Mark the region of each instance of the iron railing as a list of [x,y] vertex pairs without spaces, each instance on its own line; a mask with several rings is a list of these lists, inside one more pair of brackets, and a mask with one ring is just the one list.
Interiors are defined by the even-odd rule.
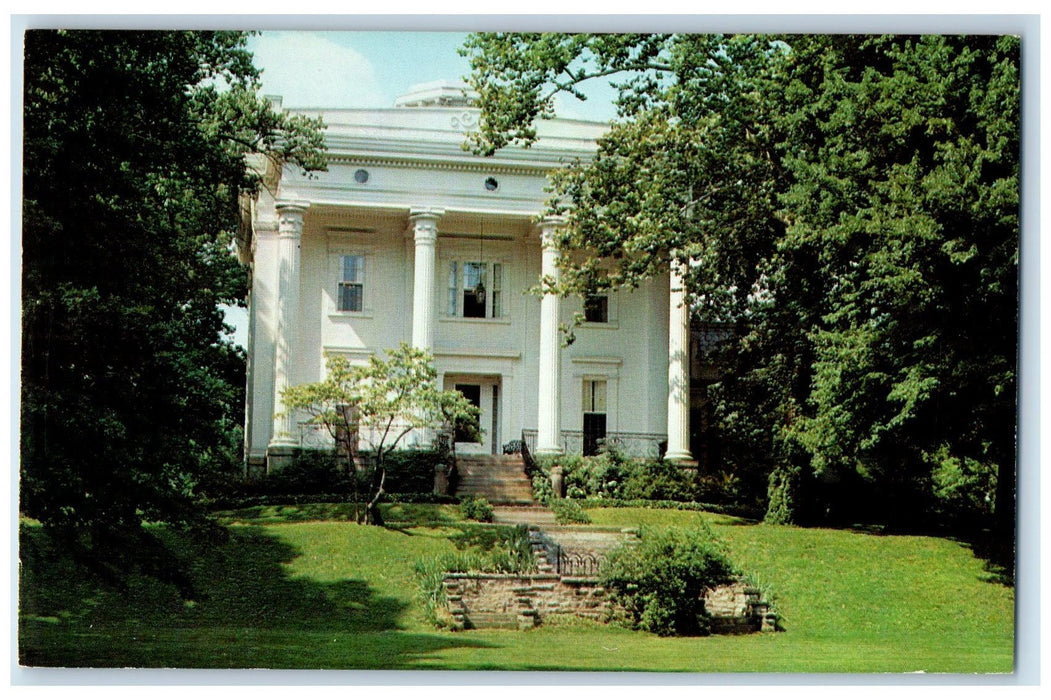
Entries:
[[603,558],[599,555],[589,552],[570,551],[564,550],[559,544],[551,544],[550,549],[550,555],[554,560],[553,565],[557,573],[561,576],[572,576],[593,577],[598,576]]
[[[660,458],[666,450],[667,436],[663,434],[618,431],[608,433],[603,440],[605,444],[614,446],[631,457],[650,458]],[[559,443],[566,454],[582,454],[584,445],[584,434],[582,430],[562,430]],[[522,430],[523,452],[527,451],[531,454],[535,453],[538,431],[532,429]]]

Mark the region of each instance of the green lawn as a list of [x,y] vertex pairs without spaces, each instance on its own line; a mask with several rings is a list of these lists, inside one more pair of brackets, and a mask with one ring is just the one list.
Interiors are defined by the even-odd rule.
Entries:
[[[137,580],[126,593],[105,593],[81,580],[30,524],[21,529],[20,663],[41,666],[230,668],[542,670],[738,672],[893,672],[1006,673],[1012,671],[1013,589],[994,582],[966,545],[940,538],[881,536],[848,531],[769,526],[714,515],[707,518],[730,546],[733,560],[774,592],[786,631],[775,634],[697,638],[664,638],[583,622],[544,626],[530,631],[438,632],[426,622],[412,573],[415,560],[455,550],[454,538],[463,531],[455,506],[389,506],[387,529],[352,524],[340,506],[261,508],[229,514],[231,540],[220,548],[184,550],[193,556],[202,599],[184,602],[161,584]],[[623,527],[680,523],[697,514],[665,510],[601,509],[589,511],[596,525]]]

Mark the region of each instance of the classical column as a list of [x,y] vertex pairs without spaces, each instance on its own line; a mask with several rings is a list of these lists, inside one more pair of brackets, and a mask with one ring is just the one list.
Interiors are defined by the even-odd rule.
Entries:
[[673,461],[688,461],[693,459],[689,449],[690,436],[689,419],[690,385],[689,370],[689,309],[686,299],[682,267],[673,261],[671,266],[669,304],[668,385],[667,423],[668,441],[665,459]]
[[437,227],[438,220],[445,211],[438,209],[413,209],[410,213],[410,220],[413,230],[415,246],[412,329],[412,346],[433,352],[435,329],[435,278]]
[[[560,360],[561,344],[559,334],[560,303],[558,294],[543,294],[541,302],[539,361],[538,435],[536,450],[537,455],[562,454],[560,412]],[[557,218],[546,218],[541,222],[542,268],[541,273],[543,277],[558,280],[560,276],[559,253],[554,238],[558,228],[565,222]]]
[[281,397],[281,392],[291,385],[292,358],[295,345],[299,290],[300,245],[304,213],[310,205],[306,202],[279,201],[276,205],[278,216],[278,280],[275,315],[274,398],[274,419],[268,454],[275,453],[281,457],[290,457],[291,449],[299,445],[294,416],[286,412]]

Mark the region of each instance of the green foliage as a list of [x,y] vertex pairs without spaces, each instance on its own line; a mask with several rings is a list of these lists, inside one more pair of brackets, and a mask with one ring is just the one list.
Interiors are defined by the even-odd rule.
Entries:
[[[534,499],[548,505],[555,500],[550,481],[550,469],[557,464],[562,468],[567,498],[578,499],[696,501],[701,492],[694,472],[662,460],[642,460],[630,458],[615,448],[608,448],[598,455],[586,457],[579,455],[565,455],[541,458],[533,478]],[[713,490],[709,484],[709,494]]]
[[795,518],[796,510],[794,501],[795,493],[799,478],[799,470],[791,467],[783,467],[774,469],[769,478],[769,497],[764,521],[771,524],[792,524]]
[[943,446],[928,458],[934,463],[931,479],[933,494],[942,517],[955,523],[966,524],[980,523],[987,520],[994,510],[997,487],[997,470],[993,464],[966,457],[962,458],[951,456],[947,447]]
[[333,453],[327,451],[309,450],[300,450],[294,454],[291,464],[284,468],[268,474],[264,477],[260,486],[267,494],[317,494],[338,493],[352,491],[348,480],[356,478],[356,474],[348,474]]
[[560,524],[586,524],[591,522],[590,518],[577,500],[567,499],[553,499],[547,504],[553,512],[556,520]]
[[447,573],[531,573],[537,571],[537,561],[533,552],[527,527],[520,525],[512,527],[476,527],[463,529],[462,534],[455,538],[456,552],[419,560],[414,563],[413,567],[427,619],[431,624],[440,628],[454,627],[454,623],[447,610],[447,598],[442,583]]
[[540,466],[533,474],[531,478],[533,497],[539,504],[546,505],[554,499],[554,495],[549,472]]
[[493,508],[486,498],[469,495],[465,495],[460,498],[460,509],[464,518],[481,522],[492,522],[493,516]]
[[629,500],[636,499],[686,501],[697,500],[697,492],[692,473],[673,463],[660,460],[645,460],[637,463],[625,481],[621,493],[622,497]]
[[191,527],[206,526],[198,503],[201,492],[230,477],[232,441],[243,418],[245,357],[230,341],[220,306],[244,304],[248,276],[228,250],[240,230],[240,207],[260,186],[259,174],[246,168],[246,155],[258,154],[307,170],[323,167],[321,122],[283,116],[257,95],[259,80],[241,32],[31,30],[25,33],[22,204],[21,508],[93,564],[117,554],[112,572],[129,571],[139,550],[145,558],[154,545],[140,527],[142,520]]
[[471,526],[463,525],[462,534],[451,538],[459,551],[474,551],[484,556],[466,569],[457,564],[447,570],[456,572],[473,571],[500,573],[535,573],[537,566],[536,556],[533,550],[528,528],[524,525],[506,526]]
[[[371,356],[366,364],[353,365],[342,355],[329,355],[326,360],[326,376],[322,381],[290,387],[281,391],[285,411],[306,413],[309,423],[323,427],[333,439],[337,452],[347,463],[347,471],[353,469],[364,475],[367,486],[366,519],[373,524],[383,524],[378,505],[387,491],[388,459],[403,439],[414,430],[452,427],[458,421],[477,421],[478,409],[459,392],[439,390],[432,354],[402,342],[398,348],[388,351],[386,358]],[[369,444],[371,458],[359,462],[353,459],[360,439]]]
[[[447,456],[437,449],[402,449],[388,453],[385,460],[387,474],[384,488],[388,494],[427,493],[434,490],[434,475],[437,468],[445,464]],[[371,454],[365,453],[364,458],[371,458]]]
[[568,498],[607,497],[611,498],[621,496],[625,481],[637,466],[635,462],[614,446],[605,446],[599,455],[591,457],[563,458],[563,466]]
[[[679,263],[686,271],[687,292],[697,319],[734,327],[734,340],[717,352],[726,377],[709,390],[725,473],[735,475],[737,498],[744,504],[767,502],[772,521],[838,518],[857,504],[851,486],[861,484],[885,506],[871,510],[889,524],[909,526],[937,507],[951,481],[971,504],[984,498],[989,479],[951,477],[955,464],[997,471],[995,507],[984,514],[1008,536],[1013,528],[1017,353],[1020,112],[1019,39],[1008,36],[476,34],[465,44],[482,107],[481,128],[471,144],[481,152],[536,139],[533,118],[551,116],[554,94],[580,95],[577,85],[593,77],[613,77],[619,117],[599,143],[597,156],[555,172],[549,212],[567,218],[558,242],[564,252],[560,278],[544,280],[537,290],[580,296],[609,288],[635,288]],[[928,459],[944,447],[946,459]]]
[[630,500],[626,499],[606,499],[590,498],[579,502],[584,509],[610,508],[660,510],[701,511],[712,513],[726,513],[751,518],[756,513],[736,507],[690,501],[645,500],[639,499]]
[[725,548],[717,539],[708,524],[698,518],[694,524],[687,528],[641,529],[639,541],[624,544],[609,554],[601,569],[600,582],[611,591],[611,599],[625,610],[627,621],[632,627],[662,635],[694,635],[707,633],[708,629],[703,599],[706,591],[733,581],[737,573],[727,556]]

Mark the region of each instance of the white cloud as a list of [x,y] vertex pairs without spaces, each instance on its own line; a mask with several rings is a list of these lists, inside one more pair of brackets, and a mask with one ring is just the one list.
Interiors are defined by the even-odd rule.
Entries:
[[346,108],[391,106],[392,98],[388,97],[380,86],[372,63],[355,49],[339,44],[321,33],[307,32],[265,32],[250,39],[249,46],[255,57],[255,65],[262,70],[263,94],[282,96],[284,107],[333,107]]

